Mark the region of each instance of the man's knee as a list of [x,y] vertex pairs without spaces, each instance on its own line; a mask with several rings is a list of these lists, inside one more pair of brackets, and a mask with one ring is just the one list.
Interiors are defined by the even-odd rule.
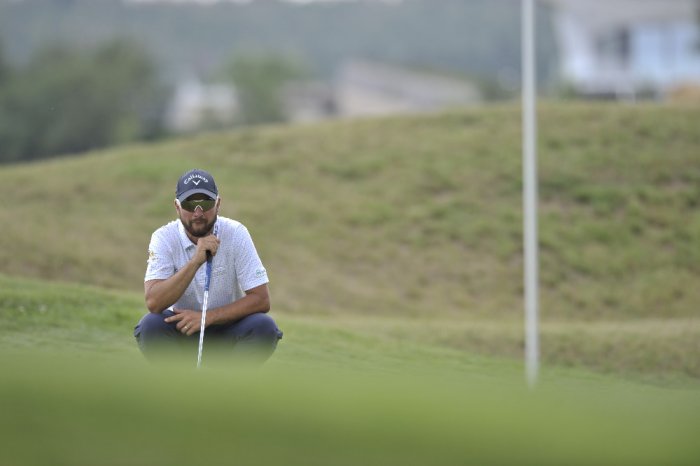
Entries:
[[282,338],[282,333],[278,328],[274,320],[268,315],[264,313],[257,313],[248,316],[237,323],[234,338],[235,341],[234,358],[242,362],[248,362],[256,365],[263,362],[269,358],[276,349],[278,341]]
[[167,335],[171,330],[171,325],[165,322],[166,315],[162,314],[150,313],[149,311],[140,321],[135,329],[135,337],[147,337],[162,335]]
[[164,311],[162,314],[150,313],[145,314],[134,329],[134,337],[136,338],[138,345],[142,352],[146,353],[151,351],[155,347],[163,343],[176,340],[179,335],[175,326],[171,323],[164,322],[166,317],[173,315],[171,311]]
[[278,328],[274,320],[268,315],[264,313],[256,313],[245,318],[245,322],[243,322],[246,327],[246,331],[242,339],[252,339],[258,341],[276,344],[278,340],[282,338],[282,333]]

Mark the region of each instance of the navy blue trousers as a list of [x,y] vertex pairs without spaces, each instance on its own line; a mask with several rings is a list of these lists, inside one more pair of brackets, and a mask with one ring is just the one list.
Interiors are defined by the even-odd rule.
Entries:
[[[216,356],[226,355],[246,357],[257,362],[262,362],[269,358],[276,348],[278,341],[283,335],[272,318],[264,313],[255,313],[233,323],[222,325],[213,325],[205,328],[203,353],[210,355],[212,350],[216,350]],[[149,359],[171,355],[180,350],[187,353],[194,353],[196,358],[200,334],[198,332],[188,337],[177,330],[176,322],[166,323],[164,319],[175,314],[171,311],[167,310],[160,313],[148,313],[139,322],[133,331],[141,352]]]

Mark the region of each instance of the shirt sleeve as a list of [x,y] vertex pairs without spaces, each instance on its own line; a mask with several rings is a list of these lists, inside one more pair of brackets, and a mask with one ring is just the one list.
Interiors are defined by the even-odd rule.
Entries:
[[240,286],[243,291],[246,291],[269,282],[266,269],[264,267],[255,247],[249,232],[245,226],[241,225],[237,230],[235,235],[236,264],[236,275]]
[[162,230],[158,230],[152,235],[148,251],[147,268],[144,281],[159,279],[167,279],[175,273],[175,269],[174,260],[167,242]]

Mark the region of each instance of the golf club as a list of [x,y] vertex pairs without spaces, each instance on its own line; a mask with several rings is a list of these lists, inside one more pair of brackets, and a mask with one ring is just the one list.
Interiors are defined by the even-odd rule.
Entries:
[[[208,305],[208,299],[212,265],[212,256],[210,251],[207,251],[206,274],[203,298],[202,313],[201,318],[199,342],[197,364],[197,368],[201,368],[201,361],[203,348],[203,344],[205,328],[206,316]],[[217,236],[218,225],[215,225],[214,230],[214,235]]]

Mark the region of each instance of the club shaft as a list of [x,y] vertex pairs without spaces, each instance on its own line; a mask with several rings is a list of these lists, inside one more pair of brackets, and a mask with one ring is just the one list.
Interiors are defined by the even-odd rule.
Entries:
[[[204,336],[206,323],[206,315],[208,307],[208,301],[212,267],[212,262],[213,258],[211,252],[207,250],[206,270],[205,283],[203,297],[203,301],[201,317],[197,364],[197,368],[201,368],[201,363],[202,357]],[[218,229],[218,224],[215,224],[213,234],[217,237]]]
[[202,353],[203,347],[204,335],[207,309],[208,305],[208,298],[209,292],[207,288],[204,292],[202,312],[200,328],[199,343],[198,351],[197,368],[201,366]]

